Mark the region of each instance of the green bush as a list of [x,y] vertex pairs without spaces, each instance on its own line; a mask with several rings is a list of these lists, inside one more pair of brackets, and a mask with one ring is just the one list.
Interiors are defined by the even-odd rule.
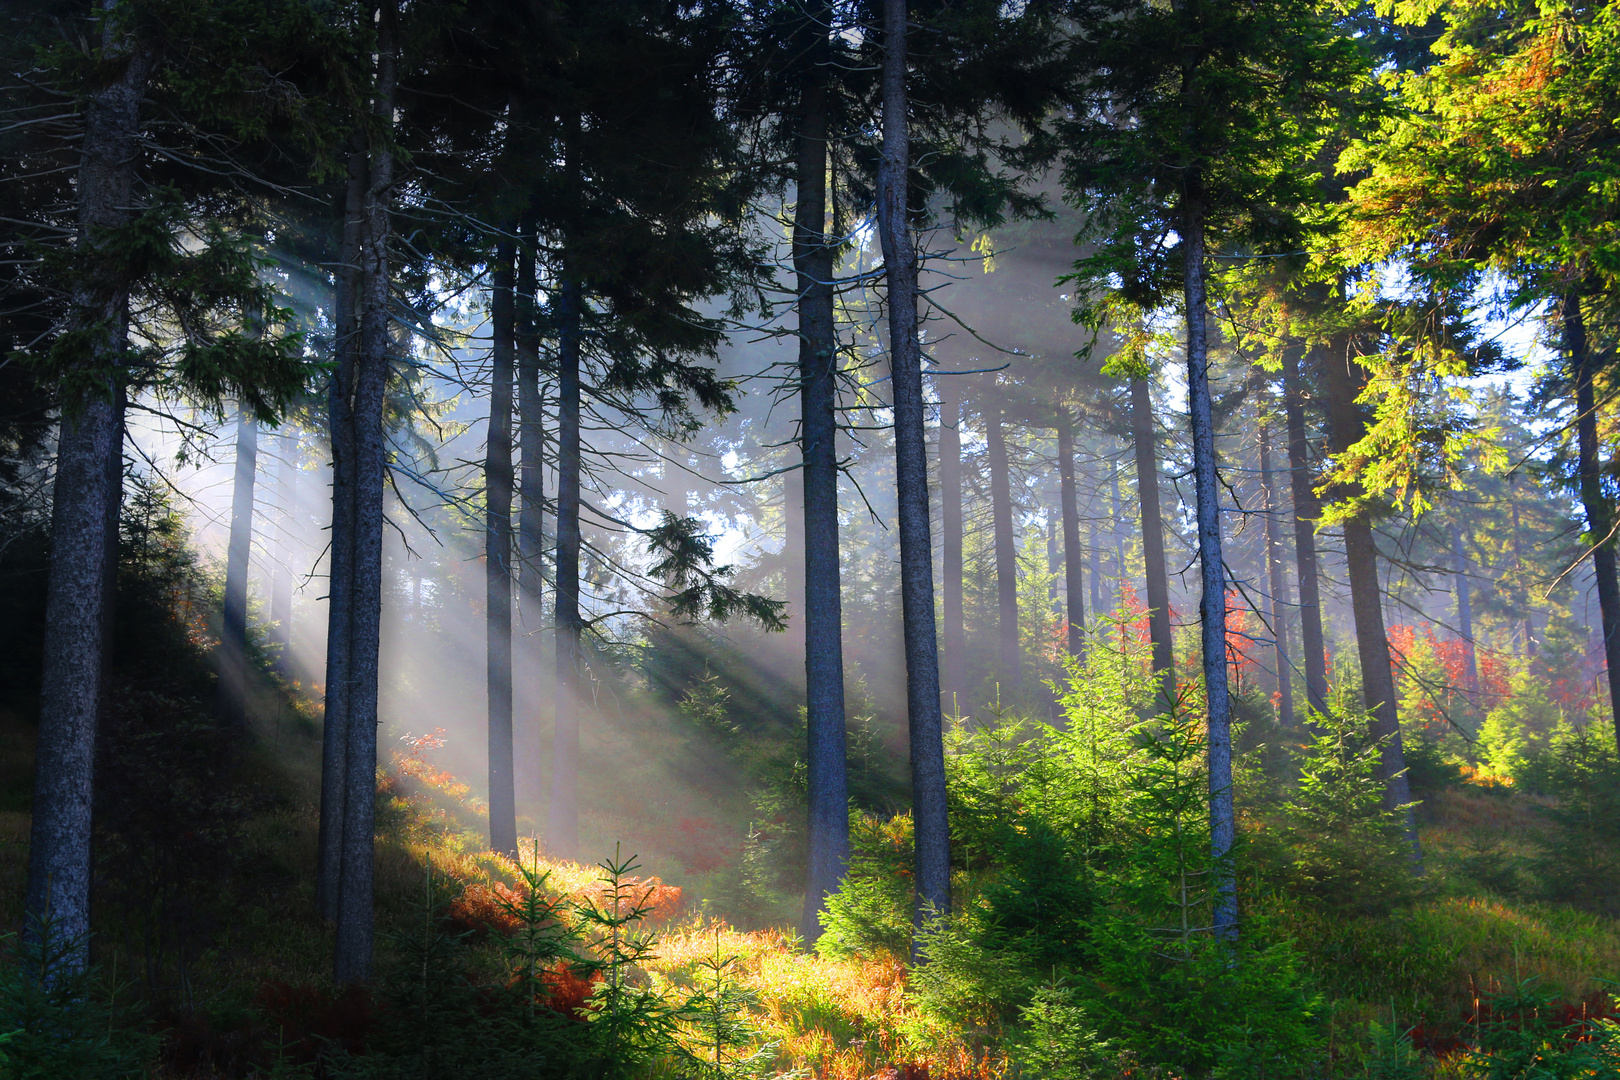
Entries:
[[1530,861],[1547,897],[1611,916],[1620,915],[1620,768],[1611,739],[1590,727],[1559,732],[1542,764],[1540,783],[1557,802],[1541,810],[1547,825],[1534,840],[1538,849]]
[[5,937],[7,957],[0,965],[0,1076],[7,1080],[121,1080],[145,1076],[156,1056],[157,1040],[93,968],[75,968],[74,959],[82,954],[82,943],[62,940],[47,922],[39,934]]
[[821,921],[824,931],[817,943],[818,953],[834,957],[861,956],[883,951],[897,957],[909,957],[913,925],[914,839],[910,815],[897,815],[889,819],[863,812],[851,816],[851,856],[848,874],[838,891],[829,897]]
[[1281,826],[1268,850],[1281,856],[1280,875],[1290,892],[1317,910],[1340,915],[1381,915],[1415,898],[1419,892],[1402,810],[1386,810],[1382,803],[1385,788],[1380,769],[1380,743],[1367,736],[1368,717],[1351,707],[1341,693],[1330,705],[1329,715],[1317,718],[1319,729],[1298,762],[1299,779],[1294,792],[1281,808]]
[[1018,1027],[1008,1041],[1007,1050],[1017,1077],[1044,1080],[1083,1080],[1103,1076],[1110,1061],[1109,1044],[1096,1034],[1075,989],[1052,983],[1035,991],[1029,1002],[1021,1011]]

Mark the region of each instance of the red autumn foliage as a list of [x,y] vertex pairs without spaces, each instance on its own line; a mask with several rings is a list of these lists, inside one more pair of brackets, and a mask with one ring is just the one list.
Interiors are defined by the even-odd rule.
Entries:
[[1225,638],[1227,659],[1231,669],[1231,679],[1237,687],[1241,687],[1260,670],[1257,654],[1261,646],[1249,626],[1249,610],[1239,592],[1231,590],[1226,594]]
[[452,901],[448,908],[446,920],[452,928],[480,935],[491,933],[510,935],[520,929],[521,924],[505,907],[501,901],[515,905],[522,904],[523,894],[497,881],[491,885],[475,884],[468,887]]
[[[618,908],[622,913],[636,906],[643,906],[647,909],[642,921],[644,925],[658,925],[669,921],[681,910],[683,899],[682,887],[663,884],[656,876],[644,878],[625,878],[620,881],[618,895]],[[594,903],[604,910],[613,910],[615,897],[607,883],[597,883],[583,893],[582,898]]]
[[540,1001],[546,1008],[571,1019],[581,1020],[579,1011],[593,996],[595,986],[605,980],[601,972],[580,973],[562,962],[539,973],[539,979],[544,985],[544,992]]
[[1122,583],[1120,589],[1119,610],[1127,619],[1122,625],[1122,632],[1129,630],[1138,645],[1147,645],[1151,640],[1149,613],[1134,584]]
[[872,1076],[869,1080],[929,1080],[929,1068],[927,1063],[921,1064],[908,1064],[887,1067]]
[[[1480,1025],[1504,1021],[1512,1028],[1523,1029],[1526,1017],[1510,1015],[1498,1017],[1488,1002],[1480,1001],[1466,1015],[1450,1023],[1421,1024],[1411,1029],[1410,1038],[1417,1049],[1441,1059],[1457,1054],[1469,1048]],[[1620,1005],[1607,991],[1593,991],[1581,1000],[1559,1002],[1551,1006],[1546,1017],[1535,1017],[1536,1021],[1560,1032],[1565,1040],[1571,1042],[1588,1041],[1591,1037],[1588,1025],[1591,1021],[1620,1021]]]

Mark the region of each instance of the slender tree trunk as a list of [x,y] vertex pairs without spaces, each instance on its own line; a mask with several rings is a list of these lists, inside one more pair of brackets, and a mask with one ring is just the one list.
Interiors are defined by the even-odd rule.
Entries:
[[564,268],[563,284],[558,296],[559,337],[558,360],[558,424],[555,577],[556,665],[555,688],[556,699],[552,759],[552,778],[548,814],[548,846],[555,857],[575,858],[579,851],[578,818],[579,712],[581,708],[582,626],[579,580],[580,567],[581,369],[580,318],[581,288]]
[[251,555],[257,462],[258,430],[256,419],[246,407],[238,405],[233,498],[229,533],[218,674],[219,720],[229,730],[240,730],[246,726],[246,701],[249,684],[247,648],[248,582]]
[[[938,659],[936,639],[920,342],[918,335],[916,254],[909,228],[907,197],[910,156],[906,73],[907,6],[905,0],[885,0],[882,84],[882,145],[877,206],[887,285],[892,375],[896,468],[912,782],[914,799],[916,920],[919,927],[950,909],[950,863]],[[924,959],[920,946],[914,958]]]
[[1285,415],[1288,433],[1288,453],[1295,539],[1295,549],[1300,598],[1300,621],[1307,707],[1318,713],[1326,715],[1328,694],[1325,642],[1321,618],[1319,577],[1314,522],[1320,518],[1320,510],[1313,484],[1304,414],[1305,393],[1299,371],[1300,350],[1292,347],[1284,350],[1282,359]]
[[289,525],[296,499],[296,457],[298,450],[298,436],[293,431],[285,431],[281,437],[282,455],[277,467],[277,514],[279,525],[270,592],[270,617],[273,627],[273,641],[276,647],[276,669],[283,677],[292,678],[291,652],[293,640],[292,631],[292,574],[288,562],[292,546],[289,540]]
[[[366,194],[360,304],[360,343],[354,393],[354,556],[351,584],[350,683],[341,874],[333,975],[337,982],[361,982],[370,979],[373,953],[374,921],[373,901],[377,736],[379,718],[378,673],[382,588],[382,538],[386,452],[383,411],[389,369],[391,276],[388,254],[394,161],[385,136],[370,151],[370,179]],[[385,0],[379,7],[378,67],[373,119],[382,133],[393,125],[397,64],[396,43],[397,0]]]
[[828,194],[826,180],[829,147],[828,54],[829,4],[812,7],[805,28],[808,64],[801,91],[793,251],[798,293],[801,411],[804,634],[808,729],[807,762],[808,839],[807,888],[801,930],[807,942],[819,938],[826,897],[836,891],[848,869],[849,839],[845,694],[841,629],[841,577],[838,522],[837,403],[838,357],[833,284],[835,247],[827,232]]
[[490,409],[486,450],[486,511],[485,518],[487,722],[490,850],[517,857],[513,745],[512,553],[513,543],[511,513],[514,481],[512,455],[513,371],[516,331],[514,284],[515,247],[510,240],[497,242],[492,271],[491,323],[492,335]]
[[1103,613],[1105,593],[1102,586],[1101,557],[1102,530],[1096,511],[1096,504],[1099,488],[1094,488],[1088,498],[1087,512],[1088,522],[1087,572],[1089,577],[1091,609],[1095,616]]
[[987,435],[987,459],[991,486],[995,564],[997,582],[999,655],[1002,676],[1016,689],[1020,683],[1020,656],[1017,599],[1017,551],[1013,528],[1009,461],[1003,427],[1003,414],[999,407],[987,399],[984,412]]
[[1596,360],[1589,350],[1579,294],[1571,291],[1562,302],[1564,346],[1576,385],[1578,475],[1599,600],[1608,681],[1617,739],[1620,742],[1620,575],[1617,571],[1612,500],[1604,493],[1593,377]]
[[1454,577],[1458,630],[1465,649],[1467,690],[1471,693],[1478,691],[1477,656],[1472,618],[1470,590],[1467,573],[1467,562],[1461,530],[1457,523],[1452,522],[1449,531],[1449,539],[1454,565]]
[[963,550],[964,532],[961,439],[962,393],[956,376],[945,375],[935,379],[940,401],[940,462],[939,469],[942,511],[942,589],[944,701],[951,715],[959,715],[967,704]]
[[1293,726],[1295,719],[1291,662],[1292,650],[1288,623],[1290,603],[1278,519],[1280,507],[1272,464],[1270,423],[1263,423],[1260,428],[1259,445],[1262,480],[1265,487],[1264,537],[1270,596],[1267,606],[1274,642],[1274,656],[1279,700],[1278,723],[1285,727]]
[[[1344,541],[1365,703],[1371,716],[1371,735],[1382,742],[1381,771],[1385,783],[1384,807],[1391,810],[1407,806],[1404,815],[1415,867],[1421,870],[1421,851],[1410,806],[1411,801],[1399,723],[1396,691],[1382,609],[1375,537],[1369,515],[1364,510],[1344,523]],[[1334,339],[1333,353],[1325,359],[1325,387],[1330,405],[1330,427],[1337,456],[1364,436],[1365,422],[1356,401],[1361,392],[1363,380],[1359,364],[1351,357],[1349,337],[1342,335]]]
[[[76,282],[71,294],[73,326],[83,334],[81,356],[75,365],[95,379],[95,387],[62,402],[53,500],[50,562],[47,579],[40,714],[23,930],[26,939],[35,942],[48,932],[56,945],[70,944],[59,973],[80,970],[87,961],[91,867],[91,813],[95,742],[110,632],[121,498],[124,387],[118,369],[128,342],[128,282],[106,278]],[[156,55],[124,40],[118,20],[107,18],[102,23],[101,59],[109,80],[86,98],[76,189],[78,220],[77,246],[91,265],[104,233],[131,221],[140,106]],[[59,972],[41,973],[51,981]]]
[[[1118,524],[1128,518],[1121,492],[1118,469],[1110,469],[1110,489],[1112,504],[1112,519],[1109,530],[1114,541],[1115,569],[1117,581],[1123,581],[1126,573],[1125,532]],[[1167,636],[1170,617],[1167,599],[1164,618]],[[1168,585],[1164,591],[1168,599]],[[1155,497],[1158,490],[1155,486]]]
[[807,555],[804,549],[805,529],[804,508],[806,503],[802,467],[782,473],[782,515],[783,539],[782,558],[784,593],[787,603],[787,625],[784,639],[789,649],[802,648],[804,644],[806,589],[806,567]]
[[[1511,526],[1515,576],[1521,583],[1524,579],[1524,566],[1519,505],[1517,499],[1515,479],[1510,477]],[[1527,660],[1535,656],[1533,633],[1533,621],[1527,609],[1523,631],[1523,654]]]
[[340,889],[351,678],[352,597],[355,517],[355,443],[353,399],[360,344],[359,316],[362,249],[365,239],[365,200],[370,168],[364,152],[350,155],[334,313],[334,347],[336,363],[328,398],[333,500],[328,565],[328,617],[316,895],[317,909],[326,920],[337,920]]
[[1058,527],[1058,509],[1048,504],[1045,509],[1045,531],[1048,583],[1048,599],[1050,607],[1054,614],[1061,614],[1063,610],[1058,598],[1059,594],[1057,578],[1061,564],[1057,537]]
[[516,360],[520,463],[519,486],[521,502],[517,539],[518,610],[521,633],[515,645],[515,690],[514,771],[515,795],[531,806],[539,799],[540,718],[542,695],[541,629],[543,625],[544,553],[544,420],[537,318],[536,227],[532,220],[525,224],[518,252]]
[[1170,621],[1168,580],[1160,503],[1159,475],[1155,452],[1155,435],[1148,386],[1146,380],[1134,380],[1131,385],[1131,423],[1137,473],[1153,671],[1161,675],[1161,691],[1166,701],[1173,700],[1175,691],[1172,629]]
[[1074,462],[1073,415],[1066,406],[1060,411],[1057,428],[1058,461],[1060,477],[1060,496],[1063,540],[1066,640],[1068,655],[1078,658],[1083,657],[1085,612],[1079,520]]
[[1229,695],[1226,632],[1226,583],[1220,523],[1220,486],[1214,440],[1215,430],[1208,375],[1207,320],[1204,256],[1204,221],[1199,178],[1193,175],[1184,190],[1181,227],[1184,261],[1189,407],[1202,594],[1200,602],[1201,642],[1207,709],[1208,770],[1212,854],[1217,865],[1213,932],[1221,939],[1234,939],[1237,934],[1236,886],[1230,859],[1235,830],[1231,751],[1231,708]]

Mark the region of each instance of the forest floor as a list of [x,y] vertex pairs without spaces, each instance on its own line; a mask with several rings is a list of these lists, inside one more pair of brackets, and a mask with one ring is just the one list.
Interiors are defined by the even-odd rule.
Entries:
[[[235,874],[233,883],[216,882],[218,903],[188,901],[158,880],[144,907],[108,902],[98,910],[97,961],[150,1006],[166,1036],[164,1076],[257,1076],[265,1044],[313,1054],[323,1041],[359,1045],[372,1019],[367,1007],[329,985],[331,930],[314,914],[313,879],[316,830],[317,707],[302,705],[278,712],[273,736],[235,767],[263,796],[234,818],[230,841],[237,855],[213,873]],[[1601,976],[1620,976],[1620,923],[1558,906],[1511,900],[1478,889],[1480,861],[1503,860],[1533,821],[1534,802],[1510,790],[1466,783],[1427,802],[1421,826],[1431,888],[1423,900],[1383,918],[1324,919],[1292,907],[1280,897],[1259,898],[1265,917],[1293,943],[1324,1003],[1328,1056],[1359,1076],[1371,1025],[1409,1027],[1414,1044],[1444,1058],[1479,1018],[1482,997],[1533,978],[1572,1012],[1607,1007]],[[766,1075],[811,1075],[828,1080],[1000,1077],[1009,1073],[995,1032],[947,1024],[919,1009],[907,991],[906,959],[884,953],[845,960],[818,956],[787,927],[742,931],[712,916],[677,868],[655,865],[632,871],[632,892],[648,908],[640,926],[657,938],[636,976],[652,989],[677,996],[720,967],[750,1005],[753,1048]],[[417,753],[398,755],[380,773],[376,887],[380,970],[398,959],[396,943],[441,896],[440,917],[474,949],[494,956],[512,918],[500,900],[520,895],[523,877],[514,861],[484,850],[484,821],[466,786]],[[20,716],[0,711],[0,889],[7,926],[18,924],[27,850],[33,735]],[[525,842],[525,859],[559,893],[582,901],[604,897],[601,868],[548,859]],[[207,888],[211,867],[189,867],[183,888]]]

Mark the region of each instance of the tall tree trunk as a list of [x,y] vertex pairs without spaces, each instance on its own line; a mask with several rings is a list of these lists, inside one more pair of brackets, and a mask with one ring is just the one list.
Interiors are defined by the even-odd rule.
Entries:
[[[64,398],[58,438],[46,596],[40,715],[23,928],[24,938],[37,943],[47,931],[56,945],[69,945],[58,972],[42,972],[47,981],[83,967],[87,960],[91,866],[91,813],[95,744],[113,598],[121,496],[124,386],[118,370],[128,343],[128,282],[113,279],[83,280],[73,286],[71,319],[84,338],[76,369],[96,382],[75,398]],[[123,39],[120,21],[107,17],[102,24],[101,58],[109,80],[86,98],[76,189],[79,224],[76,245],[90,266],[105,233],[131,221],[140,105],[155,63],[154,54]]]
[[[1087,572],[1089,576],[1091,611],[1098,616],[1104,611],[1106,593],[1102,585],[1101,559],[1102,529],[1096,507],[1101,482],[1099,477],[1098,487],[1094,487],[1088,497],[1087,514],[1089,524],[1087,532],[1089,541],[1087,549]],[[1117,471],[1110,468],[1111,473],[1117,476]]]
[[1155,433],[1147,381],[1138,379],[1131,383],[1131,423],[1137,475],[1153,670],[1161,675],[1161,692],[1167,702],[1175,695],[1173,645],[1169,606],[1169,590],[1160,502],[1159,477],[1155,451]]
[[1320,508],[1313,484],[1304,414],[1305,393],[1299,370],[1300,349],[1290,346],[1282,352],[1285,415],[1288,433],[1288,454],[1293,511],[1296,562],[1300,597],[1299,609],[1307,706],[1314,711],[1326,715],[1328,695],[1325,642],[1321,618],[1319,575],[1314,523],[1320,518]]
[[1230,859],[1235,830],[1231,751],[1231,721],[1226,634],[1226,583],[1220,523],[1220,486],[1214,440],[1215,430],[1208,375],[1204,213],[1200,178],[1193,173],[1184,189],[1181,226],[1184,266],[1189,401],[1201,585],[1200,613],[1202,656],[1207,706],[1208,776],[1212,854],[1217,864],[1213,924],[1216,937],[1230,940],[1237,935],[1236,887]]
[[247,626],[248,618],[248,580],[251,557],[257,464],[258,426],[255,418],[245,405],[238,405],[233,495],[224,590],[218,678],[218,702],[220,723],[229,730],[238,731],[246,726],[246,702],[249,686]]
[[514,283],[515,244],[505,239],[497,242],[492,269],[491,322],[492,335],[490,409],[486,445],[486,519],[485,523],[487,723],[490,849],[516,858],[517,846],[513,757],[512,530],[511,512],[514,480],[512,449],[513,370],[516,330]]
[[837,403],[838,356],[833,285],[835,242],[828,234],[829,72],[828,39],[830,4],[812,7],[805,24],[807,66],[801,90],[793,250],[798,297],[801,412],[804,636],[807,703],[807,772],[808,842],[807,889],[800,931],[808,942],[819,938],[826,897],[837,890],[848,869],[849,839],[845,696],[841,627],[841,577],[838,522]]
[[944,700],[952,715],[958,715],[967,705],[963,546],[964,536],[963,498],[963,470],[961,446],[962,394],[957,376],[946,375],[935,378],[940,403],[940,461],[939,470],[942,511],[942,558],[943,678]]
[[1060,614],[1063,610],[1058,600],[1059,594],[1057,578],[1061,563],[1057,538],[1058,528],[1058,509],[1048,504],[1045,509],[1045,532],[1047,563],[1046,571],[1049,576],[1048,587],[1048,599],[1050,608],[1054,614]]
[[583,707],[581,684],[583,623],[581,618],[579,581],[581,544],[580,518],[581,420],[581,287],[570,275],[566,263],[557,302],[559,323],[557,465],[555,585],[556,661],[552,773],[548,812],[548,846],[554,857],[576,858],[579,849],[578,818],[579,710]]
[[544,553],[544,405],[540,382],[541,370],[537,317],[536,226],[532,220],[525,224],[518,252],[516,370],[517,375],[518,439],[521,461],[518,487],[522,499],[517,534],[518,612],[521,634],[515,646],[515,696],[516,720],[514,736],[515,795],[529,806],[539,800],[540,706],[542,699],[541,629],[543,624]]
[[355,464],[353,563],[351,585],[350,684],[340,893],[334,955],[334,978],[339,982],[363,982],[370,978],[373,954],[374,922],[373,902],[377,734],[379,720],[378,669],[382,588],[382,538],[386,452],[383,411],[389,369],[391,276],[388,254],[394,164],[388,139],[393,123],[397,63],[396,42],[397,0],[384,0],[379,6],[374,122],[382,134],[370,152],[370,179],[366,193],[360,303],[360,349],[357,361],[353,412]]
[[[1381,603],[1381,590],[1378,578],[1376,543],[1369,514],[1364,510],[1344,522],[1343,530],[1365,705],[1371,715],[1371,735],[1381,742],[1381,771],[1385,786],[1383,800],[1386,810],[1407,807],[1404,814],[1414,865],[1421,870],[1421,851],[1410,806],[1410,791],[1399,724],[1397,697]],[[1335,337],[1332,354],[1325,359],[1325,387],[1330,407],[1330,426],[1336,457],[1362,438],[1365,432],[1365,421],[1357,404],[1363,385],[1362,370],[1350,354],[1350,339],[1346,334]]]
[[[877,206],[888,298],[901,565],[911,767],[914,806],[916,918],[919,927],[950,909],[950,862],[940,694],[933,590],[927,462],[917,314],[917,263],[908,217],[909,143],[906,32],[907,0],[885,0],[882,84],[882,145]],[[915,949],[916,959],[923,959],[921,947]]]
[[334,312],[334,347],[336,366],[327,398],[332,462],[332,510],[328,564],[328,628],[325,672],[320,811],[318,835],[316,903],[321,916],[331,921],[337,920],[340,889],[348,732],[350,715],[352,602],[355,516],[355,470],[354,391],[361,337],[359,323],[362,248],[365,240],[365,201],[370,169],[365,153],[350,154]]
[[1277,496],[1275,473],[1272,468],[1271,428],[1269,423],[1261,423],[1259,440],[1260,462],[1265,494],[1264,540],[1269,582],[1268,616],[1274,638],[1274,658],[1279,699],[1278,722],[1285,727],[1292,726],[1295,719],[1291,662],[1292,650],[1288,623],[1291,604],[1284,565],[1279,523],[1280,501]]
[[1083,597],[1082,562],[1074,460],[1073,413],[1065,406],[1060,412],[1057,427],[1057,439],[1063,543],[1066,640],[1068,655],[1079,658],[1083,656],[1085,611]]
[[790,649],[803,648],[805,624],[806,553],[804,549],[805,530],[804,511],[805,501],[804,478],[801,469],[792,469],[782,474],[782,518],[783,538],[782,557],[784,596],[787,602],[787,622],[784,639]]
[[987,435],[987,459],[991,488],[994,550],[998,603],[998,633],[1001,674],[1015,689],[1020,684],[1020,658],[1017,598],[1017,550],[1013,528],[1009,460],[1004,434],[1002,409],[987,397],[984,412]]
[[1460,526],[1452,521],[1449,531],[1449,540],[1454,566],[1454,580],[1458,629],[1465,651],[1467,690],[1471,693],[1478,691],[1477,656],[1472,617],[1470,589],[1467,572],[1467,561]]
[[280,441],[282,450],[277,466],[277,514],[279,525],[270,592],[270,617],[273,628],[273,642],[276,648],[276,669],[283,677],[292,678],[291,648],[293,643],[292,626],[292,572],[288,562],[292,546],[289,540],[289,528],[296,499],[296,456],[298,452],[298,437],[295,431],[285,430]]
[[1620,575],[1617,571],[1612,502],[1603,489],[1593,371],[1597,361],[1589,350],[1579,294],[1572,291],[1562,299],[1564,345],[1576,386],[1578,474],[1598,594],[1612,714],[1616,719],[1616,739],[1620,742]]

